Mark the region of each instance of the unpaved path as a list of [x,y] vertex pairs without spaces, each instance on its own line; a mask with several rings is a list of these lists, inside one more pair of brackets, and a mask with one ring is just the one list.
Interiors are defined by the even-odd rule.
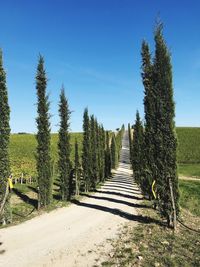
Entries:
[[137,208],[140,207],[141,197],[139,190],[132,180],[129,159],[129,155],[128,138],[126,133],[123,139],[123,145],[120,164],[112,179],[106,182],[95,194],[86,196],[81,201],[76,201],[68,207],[59,209],[32,219],[19,225],[0,230],[0,240],[2,243],[0,250],[6,250],[0,256],[0,266],[9,267],[15,267],[60,266],[65,267],[77,266],[84,267],[98,265],[105,258],[101,256],[111,249],[109,240],[117,237],[121,226],[130,221],[135,221],[135,225],[141,216],[137,216]]
[[181,180],[194,181],[200,181],[200,178],[192,177],[184,176],[180,175],[179,178]]

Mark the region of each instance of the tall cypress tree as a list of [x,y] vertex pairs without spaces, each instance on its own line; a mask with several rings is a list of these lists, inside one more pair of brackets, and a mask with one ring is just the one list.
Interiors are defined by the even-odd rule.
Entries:
[[148,44],[143,40],[141,53],[142,57],[142,79],[144,87],[144,103],[145,121],[144,144],[143,148],[144,154],[144,159],[143,157],[144,165],[144,171],[145,193],[152,199],[152,194],[151,187],[152,183],[155,178],[156,174],[156,167],[154,159],[156,154],[155,153],[155,123],[156,109],[155,111],[156,96],[154,91],[153,70],[153,66],[151,60],[151,56]]
[[111,167],[112,169],[116,169],[118,162],[118,157],[117,150],[116,141],[115,134],[112,135],[111,146]]
[[100,181],[103,182],[105,178],[105,133],[103,125],[101,125],[99,130],[100,132]]
[[66,201],[70,199],[71,192],[70,191],[70,175],[72,167],[71,168],[70,154],[71,150],[70,143],[70,136],[69,132],[70,122],[69,123],[71,111],[70,113],[68,102],[65,95],[64,88],[61,89],[59,108],[60,123],[58,146],[58,153],[59,157],[58,164],[59,176],[60,184],[60,188],[62,200]]
[[44,67],[44,60],[42,56],[40,56],[38,65],[37,70],[36,79],[37,101],[38,101],[37,106],[38,118],[37,116],[36,120],[38,131],[36,136],[37,142],[37,157],[36,155],[37,162],[38,184],[38,208],[47,206],[51,202],[52,194],[52,186],[51,167],[50,144],[50,125],[49,102],[48,97],[46,93],[47,81],[46,75]]
[[8,94],[6,84],[6,74],[4,70],[3,65],[2,51],[0,49],[0,204],[1,210],[0,219],[2,223],[6,223],[11,221],[11,217],[10,200],[9,202],[10,197],[8,194],[8,188],[7,186],[8,182],[8,178],[10,174],[9,148],[10,130],[9,119],[10,121],[10,110],[8,102]]
[[100,181],[101,173],[101,146],[100,133],[101,135],[100,131],[100,127],[98,123],[97,119],[95,119],[95,128],[96,136],[97,148],[96,146],[97,152],[97,183],[101,182]]
[[92,115],[90,119],[90,134],[91,154],[91,185],[94,190],[96,187],[98,176],[98,156],[97,140],[96,129],[96,125],[94,115]]
[[87,192],[90,190],[90,186],[91,168],[91,152],[90,133],[90,121],[88,113],[88,109],[87,108],[84,110],[83,121],[83,141],[82,158],[83,176],[84,181],[85,185],[85,192]]
[[105,158],[105,178],[109,178],[107,177],[111,176],[111,159],[110,146],[110,142],[109,131],[106,131],[106,143]]
[[[156,132],[155,134],[156,138],[155,142],[156,148],[156,157],[157,173],[156,178],[159,208],[163,216],[168,219],[168,224],[173,223],[174,213],[173,204],[175,204],[175,208],[177,215],[179,211],[178,204],[179,197],[176,158],[176,154],[177,144],[174,119],[175,115],[175,106],[173,98],[172,72],[171,57],[164,39],[163,36],[163,27],[160,22],[156,29],[154,38],[155,40],[155,49],[154,70],[155,92],[157,97],[156,100]],[[173,198],[172,196],[170,188],[170,183],[172,186]]]
[[136,181],[141,187],[142,191],[144,191],[143,180],[143,127],[138,110],[136,113],[136,119],[134,127],[133,147],[133,151],[132,158],[134,176]]
[[75,182],[75,195],[79,196],[77,195],[79,195],[80,187],[80,180],[81,174],[80,163],[79,158],[78,143],[76,138],[75,143],[75,151],[74,166]]
[[132,141],[133,143],[131,128],[130,123],[128,123],[128,129],[129,143],[130,158],[130,162],[132,163]]

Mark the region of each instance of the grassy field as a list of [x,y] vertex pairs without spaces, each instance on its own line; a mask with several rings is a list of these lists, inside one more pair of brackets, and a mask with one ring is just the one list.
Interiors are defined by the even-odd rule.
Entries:
[[195,215],[200,216],[200,181],[187,181],[181,180],[179,181],[180,195],[180,204],[182,208],[184,208],[188,209],[191,213]]
[[[14,177],[20,177],[22,172],[24,175],[24,177],[35,176],[36,170],[36,162],[35,158],[36,150],[36,145],[37,145],[35,136],[32,134],[13,134],[12,136],[11,134],[10,150],[11,168],[13,176]],[[57,159],[58,157],[57,150],[58,134],[52,134],[51,139],[51,150],[52,164],[56,165]],[[71,133],[71,159],[73,163],[74,155],[74,146],[75,140],[76,138],[79,144],[79,151],[81,151],[82,147],[82,133]]]
[[190,177],[200,177],[200,128],[190,127],[177,127],[176,132],[177,132],[178,142],[178,170],[180,175]]
[[178,171],[180,175],[189,177],[193,177],[200,178],[200,164],[195,164],[196,163],[192,164],[179,164],[178,167]]
[[177,127],[176,132],[177,132],[178,142],[178,162],[181,163],[191,164],[196,163],[200,163],[200,128],[188,127]]

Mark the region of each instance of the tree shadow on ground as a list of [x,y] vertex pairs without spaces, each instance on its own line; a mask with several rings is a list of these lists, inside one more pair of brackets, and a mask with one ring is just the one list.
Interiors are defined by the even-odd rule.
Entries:
[[151,207],[143,204],[131,203],[127,201],[111,198],[99,196],[96,196],[87,194],[83,193],[85,194],[81,194],[81,195],[86,197],[95,199],[99,200],[103,200],[107,201],[121,204],[126,205],[131,207],[140,208],[144,208],[151,209]]
[[131,188],[118,186],[110,184],[106,184],[101,188],[105,189],[103,188],[110,190],[124,191],[126,193],[134,194],[139,195],[141,194],[139,190],[136,190]]
[[18,188],[14,188],[12,189],[14,193],[26,203],[31,205],[35,208],[39,207],[38,206],[38,200],[31,198],[25,194],[24,194],[17,189]]
[[151,224],[152,223],[157,224],[163,226],[163,223],[158,220],[148,217],[149,216],[136,215],[125,212],[119,209],[104,207],[106,206],[95,205],[97,204],[92,204],[81,202],[77,200],[70,201],[76,205],[88,208],[99,210],[113,214],[121,217],[131,221],[134,221],[147,224]]
[[28,184],[27,188],[38,194],[38,189],[33,186],[29,185]]
[[143,197],[139,197],[131,195],[121,193],[109,191],[99,190],[95,190],[94,192],[102,193],[105,194],[114,195],[130,199],[142,200],[144,199]]
[[[1,249],[0,252],[0,254],[3,254],[7,251],[5,249]],[[0,242],[0,247],[3,243],[4,242]]]

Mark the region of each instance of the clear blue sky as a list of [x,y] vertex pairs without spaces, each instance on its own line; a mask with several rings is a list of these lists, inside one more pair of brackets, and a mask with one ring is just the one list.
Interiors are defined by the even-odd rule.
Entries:
[[57,131],[58,118],[57,107],[61,85],[64,83],[72,112],[71,123],[71,131],[82,131],[82,116],[84,108],[88,106],[90,113],[94,113],[107,129],[115,129],[123,123],[134,122],[136,108],[140,111],[143,117],[143,87],[141,82],[140,69],[141,62],[140,51],[141,42],[144,37],[150,44],[152,51],[154,50],[153,36],[154,22],[159,13],[164,25],[164,34],[172,54],[176,108],[176,126],[199,126],[200,102],[200,0],[194,0],[112,0],[36,0],[32,1],[22,0],[0,0],[0,46],[3,50],[4,56],[4,64],[7,74],[7,80],[9,92],[9,101],[11,108],[11,122],[12,132],[24,131],[29,132],[36,132],[35,118],[36,114],[36,105],[35,76],[39,52],[45,57],[45,65],[49,81],[47,90],[50,94],[52,120],[52,132]]

